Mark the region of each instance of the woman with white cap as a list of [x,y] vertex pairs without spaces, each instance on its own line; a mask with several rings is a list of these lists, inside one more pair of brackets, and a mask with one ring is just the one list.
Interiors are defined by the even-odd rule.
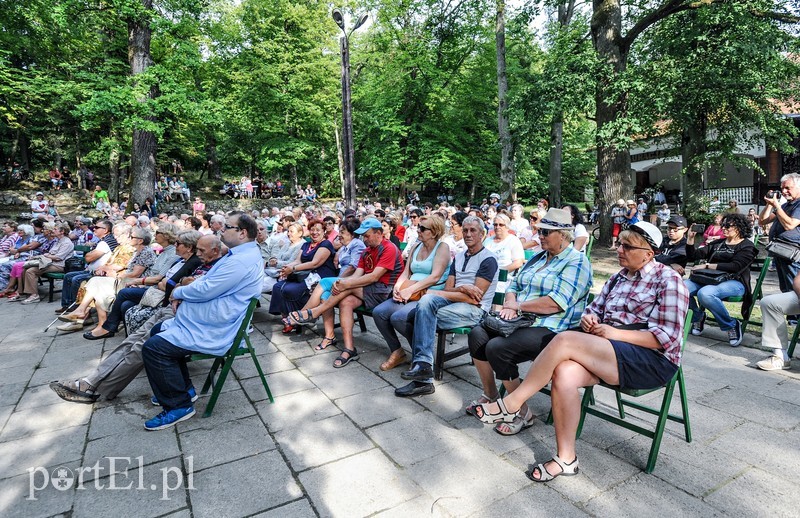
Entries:
[[[503,320],[511,320],[523,314],[535,314],[538,318],[528,326],[519,328],[506,337],[482,325],[474,327],[468,337],[470,352],[482,383],[484,392],[479,398],[466,408],[466,413],[473,414],[478,404],[495,401],[498,395],[495,379],[500,380],[510,395],[521,385],[518,364],[535,359],[559,332],[578,327],[592,282],[592,268],[587,257],[572,246],[574,235],[572,216],[568,210],[551,208],[538,224],[543,252],[531,258],[506,289],[504,303],[498,317]],[[523,401],[518,415],[511,423],[499,423],[494,429],[501,435],[513,435],[532,425],[534,416]]]
[[617,200],[616,205],[612,207],[611,214],[613,225],[612,234],[614,241],[610,249],[616,250],[618,237],[626,220],[625,200],[621,198],[622,199]]
[[485,423],[513,422],[524,402],[552,380],[551,390],[552,408],[556,434],[557,454],[549,461],[537,465],[526,473],[532,481],[545,482],[562,475],[574,475],[579,472],[576,451],[576,432],[580,416],[580,388],[597,384],[602,380],[606,383],[632,389],[648,389],[662,386],[674,376],[680,363],[682,330],[688,307],[688,292],[680,276],[671,268],[655,261],[654,257],[662,242],[661,230],[649,223],[640,221],[621,233],[617,254],[622,270],[611,277],[595,300],[585,311],[581,319],[581,331],[566,331],[558,334],[535,360],[520,387],[498,402],[478,405],[474,414]]

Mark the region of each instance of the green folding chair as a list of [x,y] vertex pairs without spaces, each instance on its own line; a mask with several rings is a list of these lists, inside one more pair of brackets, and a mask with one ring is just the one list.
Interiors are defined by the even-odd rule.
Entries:
[[594,240],[595,240],[594,235],[590,235],[585,247],[585,254],[587,259],[591,260],[592,246],[593,248]]
[[[650,474],[655,467],[666,423],[670,420],[683,424],[686,443],[692,441],[685,382],[681,366],[673,377],[665,386],[652,389],[624,389],[601,382],[599,385],[615,391],[619,417],[605,412],[597,406],[591,406],[590,401],[593,397],[594,386],[586,387],[584,393],[581,404],[581,415],[576,437],[580,437],[587,413],[652,439],[650,451],[645,471]],[[626,419],[625,406],[637,409],[650,414],[658,416],[655,428],[651,430],[638,425]],[[659,408],[650,407],[625,398],[621,394],[636,398],[643,396],[662,388],[666,390]],[[682,415],[669,414],[669,410],[676,383],[679,391],[682,410]],[[688,310],[685,320],[681,345],[681,351],[684,348],[691,325],[692,310]]]
[[[249,354],[255,365],[270,402],[275,402],[272,395],[264,374],[249,338],[247,331],[252,319],[253,313],[258,302],[258,298],[253,298],[249,303],[245,317],[237,332],[229,349],[223,356],[197,353],[188,357],[189,362],[208,359],[215,359],[200,393],[204,395],[213,387],[212,393],[205,411],[202,417],[209,417],[212,413],[225,381],[236,357]],[[219,376],[215,381],[214,376],[221,366]],[[243,340],[246,347],[242,345]]]
[[[757,281],[753,290],[752,302],[748,312],[748,317],[743,319],[742,326],[742,334],[746,331],[748,325],[751,324],[763,327],[763,323],[755,320],[751,320],[752,312],[756,304],[762,297],[763,293],[762,286],[768,272],[772,259],[771,257],[766,257],[761,268]],[[743,302],[743,297],[736,296],[738,297],[729,297],[723,300],[730,302]]]

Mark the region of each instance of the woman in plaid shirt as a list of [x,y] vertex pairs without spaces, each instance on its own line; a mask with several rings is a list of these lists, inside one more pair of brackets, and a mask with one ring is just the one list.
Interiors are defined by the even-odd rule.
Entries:
[[558,454],[549,461],[538,465],[526,473],[531,480],[544,483],[560,475],[574,475],[578,473],[575,437],[580,415],[580,388],[603,382],[624,388],[645,389],[659,387],[672,379],[679,365],[683,323],[688,309],[688,292],[680,276],[668,266],[655,262],[654,257],[662,242],[662,235],[658,228],[648,222],[638,222],[621,233],[617,253],[622,270],[609,279],[600,294],[584,313],[580,323],[583,332],[571,331],[560,332],[536,359],[522,385],[506,398],[477,406],[475,415],[482,421],[490,424],[513,421],[522,405],[552,379],[552,404]]

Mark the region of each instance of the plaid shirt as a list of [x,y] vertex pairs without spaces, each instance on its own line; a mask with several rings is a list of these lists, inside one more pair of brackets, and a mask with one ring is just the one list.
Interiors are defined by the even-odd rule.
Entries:
[[[603,323],[616,326],[643,323],[648,325],[647,330],[652,333],[661,345],[661,351],[667,359],[676,365],[680,364],[683,327],[688,307],[688,291],[679,275],[671,267],[651,261],[631,276],[626,268],[612,276],[603,288],[600,294],[586,310],[587,314],[592,313],[598,316]],[[617,280],[611,292],[608,290],[615,278]]]
[[578,326],[592,282],[592,270],[589,260],[583,254],[570,245],[547,264],[547,258],[545,253],[536,261],[525,265],[506,290],[506,293],[516,293],[518,303],[548,296],[563,310],[555,314],[538,317],[535,323],[536,327],[544,327],[556,332],[567,330]]

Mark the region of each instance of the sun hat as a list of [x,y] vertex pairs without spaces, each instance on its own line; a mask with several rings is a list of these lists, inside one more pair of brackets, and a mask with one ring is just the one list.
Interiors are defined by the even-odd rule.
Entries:
[[632,231],[642,236],[650,246],[653,251],[657,252],[660,248],[663,241],[663,237],[660,230],[653,224],[646,222],[640,221],[628,227],[628,230]]
[[627,200],[626,204],[629,205],[635,205],[635,202],[632,200]]
[[625,205],[625,200],[621,198],[617,200],[617,205]]
[[568,210],[556,208],[550,208],[544,216],[544,217],[539,220],[538,227],[539,229],[562,230],[568,230],[572,231],[575,228],[572,222],[572,213]]

